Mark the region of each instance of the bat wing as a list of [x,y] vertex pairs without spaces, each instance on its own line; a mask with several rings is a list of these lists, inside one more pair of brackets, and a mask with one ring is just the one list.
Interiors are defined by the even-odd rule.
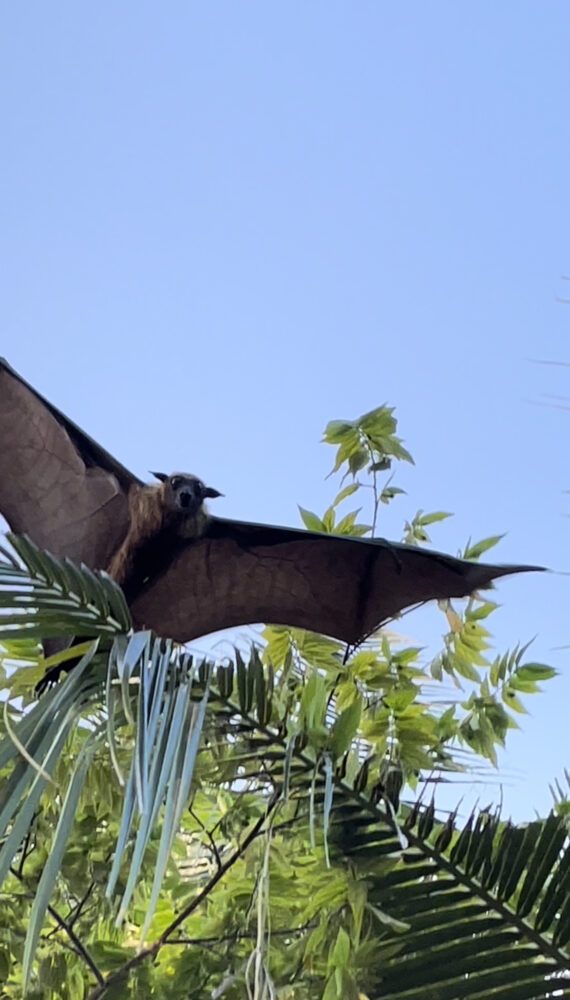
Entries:
[[0,511],[14,532],[28,534],[36,544],[60,557],[65,556],[93,567],[104,567],[125,534],[128,524],[127,487],[137,480],[109,454],[27,384],[4,360],[0,359]]
[[[406,608],[436,598],[460,597],[490,585],[494,578],[534,567],[478,565],[416,547],[375,540],[353,539],[213,518],[205,537],[189,542],[159,536],[148,548],[150,556],[126,591],[135,626],[153,628],[158,634],[184,642],[226,627],[262,622],[295,626],[327,634],[353,644]],[[136,478],[0,360],[0,510],[15,532],[27,533],[39,546],[92,567],[104,567],[126,533],[128,522],[127,491]]]
[[261,622],[299,627],[332,636],[349,643],[357,642],[405,609],[430,600],[466,596],[476,590],[490,586],[495,578],[536,568],[525,566],[500,566],[477,564],[410,545],[391,543],[382,539],[364,540],[213,518],[206,537],[182,544],[167,554],[167,568],[147,566],[144,580],[130,597],[131,610],[136,627],[150,627],[159,634],[184,642],[227,627]]

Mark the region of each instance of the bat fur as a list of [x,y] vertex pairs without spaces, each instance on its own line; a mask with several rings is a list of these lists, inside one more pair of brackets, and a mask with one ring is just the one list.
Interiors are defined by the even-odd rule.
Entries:
[[[154,473],[159,482],[155,484],[132,483],[128,491],[128,525],[125,536],[109,562],[106,571],[122,588],[128,601],[132,601],[141,591],[148,580],[163,572],[167,568],[180,544],[203,537],[210,522],[210,516],[204,504],[204,498],[220,496],[219,492],[205,485],[197,477],[183,473],[166,474]],[[80,661],[73,659],[48,669],[36,687],[36,693],[41,694],[49,685],[57,680],[62,670],[68,671]],[[51,639],[44,643],[45,654],[51,655],[70,644]]]
[[204,498],[221,496],[219,492],[206,485],[197,477],[181,472],[176,472],[169,476],[161,472],[154,472],[159,482],[142,486],[138,483],[132,483],[128,493],[128,526],[126,535],[107,566],[107,572],[123,589],[131,601],[148,579],[165,569],[181,541],[189,541],[203,537],[210,522],[210,516],[204,504]]
[[[168,547],[168,541],[175,538],[188,540],[202,537],[206,532],[210,517],[199,495],[213,495],[217,492],[203,486],[200,481],[188,475],[174,474],[158,484],[140,485],[136,483],[130,487],[128,495],[128,528],[125,538],[112,557],[107,568],[108,574],[126,590],[133,590],[133,574],[144,572],[146,562],[150,574],[153,551],[162,538],[163,547]],[[181,486],[195,484],[198,491],[194,502],[190,508],[180,507]],[[173,489],[173,483],[179,488]]]

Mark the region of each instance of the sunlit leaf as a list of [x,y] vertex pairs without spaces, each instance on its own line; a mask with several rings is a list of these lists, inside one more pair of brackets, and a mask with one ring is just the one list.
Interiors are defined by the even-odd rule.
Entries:
[[298,505],[298,507],[301,517],[306,528],[311,531],[319,532],[323,532],[326,530],[324,524],[318,516],[312,512]]
[[346,708],[341,713],[335,721],[331,730],[330,745],[333,755],[337,757],[341,756],[349,747],[358,729],[361,715],[361,699],[357,696],[352,703]]
[[498,544],[504,536],[504,534],[490,536],[476,543],[468,545],[465,549],[463,554],[463,558],[473,560],[477,560],[480,556],[491,548]]

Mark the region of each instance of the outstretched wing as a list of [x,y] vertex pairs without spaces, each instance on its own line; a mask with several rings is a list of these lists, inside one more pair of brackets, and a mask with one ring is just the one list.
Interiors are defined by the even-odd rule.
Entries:
[[[463,596],[490,585],[494,578],[533,568],[522,566],[484,566],[419,548],[377,540],[353,539],[213,518],[205,538],[188,542],[161,535],[149,545],[138,579],[130,580],[126,593],[136,626],[150,628],[181,643],[226,627],[262,622],[298,626],[354,643],[408,607],[433,599]],[[27,533],[39,546],[92,567],[105,567],[128,529],[127,493],[135,477],[0,360],[0,510],[15,532]]]
[[135,478],[104,450],[26,383],[4,360],[0,358],[0,511],[14,532],[28,534],[36,544],[60,557],[65,556],[93,567],[104,567],[127,530],[127,490]]
[[382,539],[364,540],[213,518],[206,537],[189,543],[178,543],[168,554],[167,565],[146,566],[145,580],[134,581],[129,601],[135,626],[150,628],[181,643],[227,627],[261,622],[299,627],[332,636],[349,643],[357,642],[406,608],[434,599],[466,596],[476,590],[490,586],[495,578],[536,568],[525,566],[494,566],[470,562],[413,546],[388,542]]

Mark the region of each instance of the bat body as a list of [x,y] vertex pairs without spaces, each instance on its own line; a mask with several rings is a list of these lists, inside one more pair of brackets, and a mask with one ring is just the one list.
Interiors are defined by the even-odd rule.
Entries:
[[205,498],[220,496],[218,491],[204,485],[197,477],[184,473],[175,473],[170,476],[160,473],[153,473],[160,481],[160,485],[140,485],[134,482],[130,487],[127,495],[128,509],[128,528],[121,543],[114,553],[106,569],[113,579],[122,586],[128,596],[138,593],[146,581],[166,570],[174,552],[179,549],[181,543],[201,538],[207,531],[210,519],[204,505]]
[[262,622],[300,627],[332,636],[355,644],[405,609],[432,599],[460,597],[489,586],[495,578],[537,567],[484,565],[459,559],[417,547],[375,539],[351,538],[217,518],[205,511],[204,499],[221,495],[190,474],[158,475],[159,485],[144,485],[0,360],[0,511],[15,532],[28,534],[35,543],[59,556],[107,570],[124,588],[135,626],[150,628],[181,643],[223,628]]

